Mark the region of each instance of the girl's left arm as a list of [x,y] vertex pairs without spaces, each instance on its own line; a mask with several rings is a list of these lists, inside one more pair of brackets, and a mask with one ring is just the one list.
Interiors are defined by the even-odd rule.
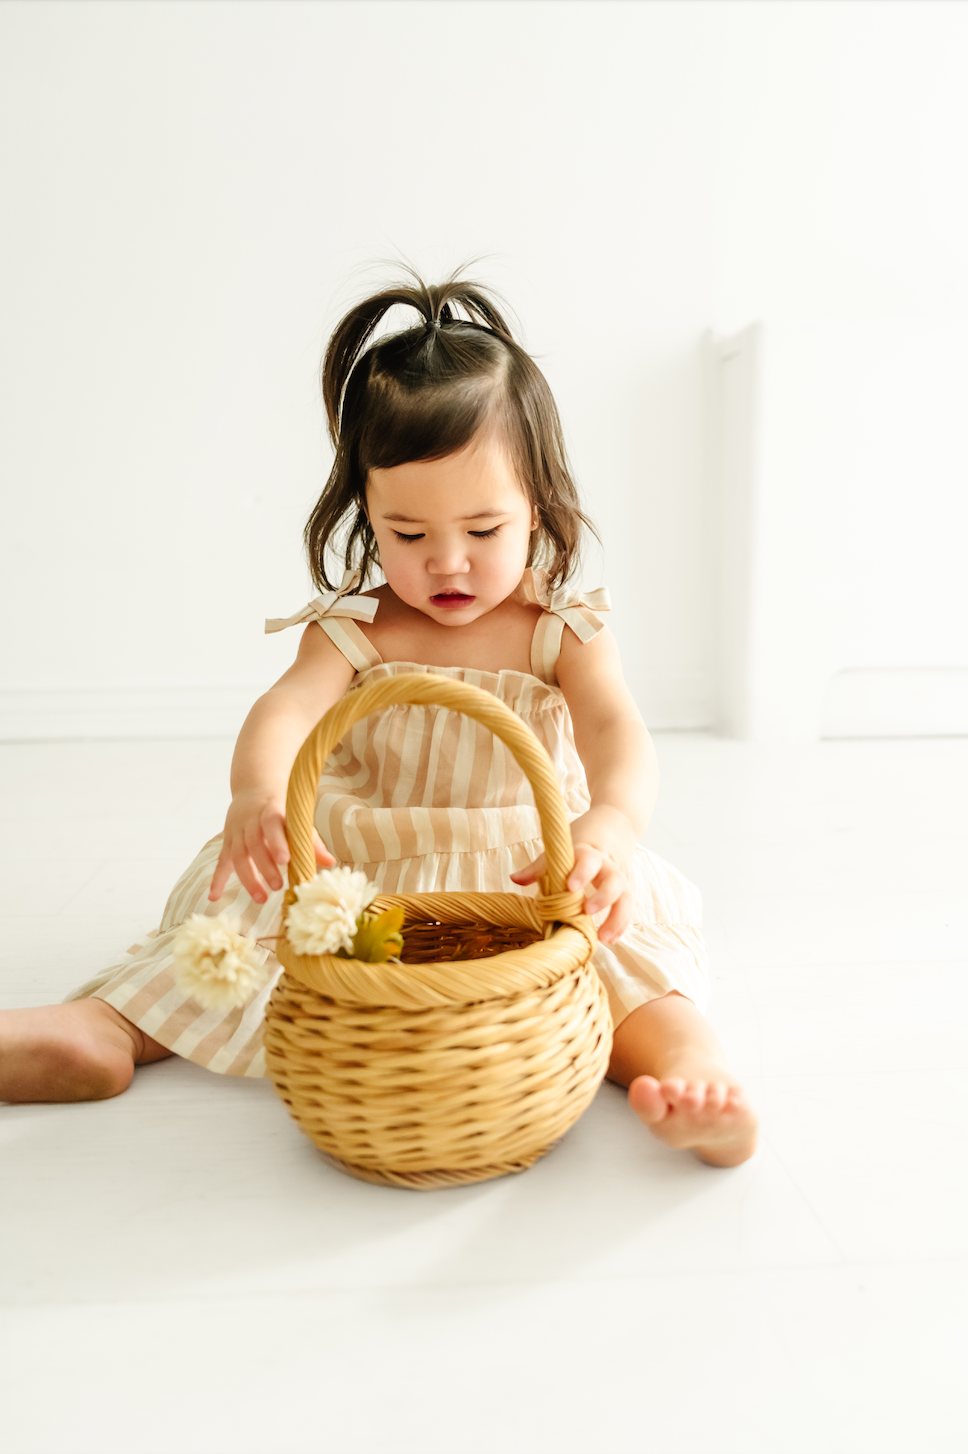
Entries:
[[[586,893],[586,911],[594,914],[610,910],[598,933],[604,943],[618,939],[631,922],[633,902],[629,885],[634,845],[649,823],[657,796],[658,768],[653,744],[623,675],[617,644],[606,628],[585,644],[566,628],[557,667],[558,680],[572,716],[576,746],[585,769],[591,802],[590,810],[571,823],[576,862],[567,882],[569,890]],[[543,857],[511,877],[520,884],[533,883],[544,871]]]

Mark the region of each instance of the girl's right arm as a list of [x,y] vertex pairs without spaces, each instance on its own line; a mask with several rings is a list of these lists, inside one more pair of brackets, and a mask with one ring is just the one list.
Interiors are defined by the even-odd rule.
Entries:
[[[256,903],[266,902],[266,886],[273,891],[284,887],[280,868],[290,860],[285,830],[285,804],[289,774],[299,748],[319,719],[348,689],[355,671],[316,622],[311,622],[304,631],[294,665],[254,704],[240,732],[232,762],[231,779],[232,799],[226,818],[223,844],[209,893],[211,902],[220,898],[233,870]],[[324,865],[335,861],[316,837],[317,860]]]

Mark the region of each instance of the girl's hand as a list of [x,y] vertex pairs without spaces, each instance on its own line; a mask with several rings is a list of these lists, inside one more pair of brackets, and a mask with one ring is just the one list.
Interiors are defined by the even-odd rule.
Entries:
[[[610,943],[618,940],[631,923],[633,910],[629,866],[635,842],[632,827],[625,815],[614,808],[600,807],[591,810],[572,822],[571,826],[575,855],[575,863],[566,881],[567,890],[584,893],[590,886],[592,891],[586,894],[584,908],[586,913],[593,915],[610,910],[598,933],[601,942]],[[543,853],[525,868],[511,875],[512,881],[523,887],[535,882],[546,873],[546,861]]]
[[[284,886],[280,868],[289,862],[289,850],[285,829],[284,802],[256,792],[244,792],[234,796],[227,814],[222,848],[208,895],[210,901],[217,901],[223,893],[233,870],[254,901],[261,904],[267,901],[267,890],[278,891]],[[316,862],[319,867],[331,867],[336,861],[323,844],[314,827],[313,838]]]

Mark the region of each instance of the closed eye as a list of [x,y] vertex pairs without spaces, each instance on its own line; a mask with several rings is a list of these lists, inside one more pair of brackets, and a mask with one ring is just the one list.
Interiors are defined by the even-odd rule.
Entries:
[[[479,531],[472,531],[468,532],[473,538],[482,539],[490,538],[495,536],[500,528],[498,525],[487,530]],[[425,537],[422,533],[418,534],[409,535],[394,531],[396,538],[402,542],[408,543],[412,543]]]

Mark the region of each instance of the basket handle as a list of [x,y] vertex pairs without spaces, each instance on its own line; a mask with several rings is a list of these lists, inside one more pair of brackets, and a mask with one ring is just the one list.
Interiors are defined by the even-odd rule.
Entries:
[[566,880],[575,860],[568,817],[555,771],[546,750],[519,717],[493,695],[469,684],[428,673],[411,673],[381,679],[345,694],[310,732],[297,755],[290,776],[287,799],[287,835],[290,847],[289,888],[313,878],[317,870],[312,840],[316,790],[323,764],[351,727],[370,714],[395,704],[432,704],[463,713],[477,720],[504,742],[532,784],[545,847],[547,872],[540,882],[539,911],[544,922],[569,920],[583,914],[583,895],[566,891]]

